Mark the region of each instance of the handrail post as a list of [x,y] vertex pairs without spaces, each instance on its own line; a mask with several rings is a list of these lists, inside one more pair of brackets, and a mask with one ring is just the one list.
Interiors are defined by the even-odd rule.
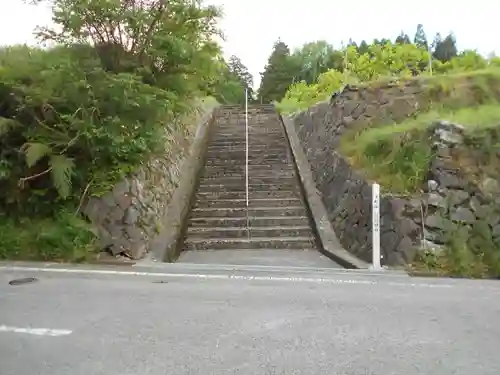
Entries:
[[246,153],[245,166],[245,179],[246,179],[245,183],[246,191],[246,204],[247,210],[248,212],[249,200],[249,178],[248,174],[249,174],[248,170],[249,170],[248,166],[249,152],[249,146],[248,119],[248,89],[245,89],[245,126],[246,144],[245,149]]

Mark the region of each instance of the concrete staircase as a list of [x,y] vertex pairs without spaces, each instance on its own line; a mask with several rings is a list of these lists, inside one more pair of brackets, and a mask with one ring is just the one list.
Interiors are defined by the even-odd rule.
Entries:
[[245,111],[243,107],[227,106],[219,108],[206,157],[206,162],[199,184],[194,205],[191,211],[183,247],[183,251],[250,250],[316,250],[316,243],[307,216],[306,207],[301,197],[299,182],[294,167],[293,161],[283,126],[273,106],[269,105],[249,106],[249,206],[247,211],[245,189]]

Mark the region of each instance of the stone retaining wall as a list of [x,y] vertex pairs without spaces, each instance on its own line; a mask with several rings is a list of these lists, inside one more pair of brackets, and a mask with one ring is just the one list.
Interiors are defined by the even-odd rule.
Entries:
[[[172,135],[176,141],[171,143],[163,156],[150,161],[136,172],[115,186],[112,191],[100,198],[90,198],[83,210],[97,230],[102,249],[114,255],[123,255],[132,259],[141,259],[153,248],[156,239],[166,231],[165,220],[172,208],[172,196],[178,187],[190,158],[199,158],[192,146],[197,136],[207,137],[208,133],[205,128],[209,127],[213,117],[213,107],[204,109],[194,117],[194,123],[190,126],[185,127]],[[201,143],[206,143],[207,139],[203,139]]]
[[[343,157],[335,151],[339,148],[339,140],[346,130],[401,121],[425,109],[429,104],[422,81],[415,80],[404,83],[389,83],[384,86],[363,88],[347,86],[340,92],[333,95],[329,101],[322,102],[296,115],[292,119],[304,151],[309,161],[314,180],[327,210],[329,219],[336,234],[344,248],[361,259],[371,261],[371,183],[365,180],[358,172],[354,171]],[[500,195],[500,183],[497,179],[487,178],[478,185],[470,184],[463,172],[450,162],[450,155],[464,147],[465,138],[461,126],[440,122],[430,127],[429,136],[434,146],[435,158],[430,166],[428,187],[422,195],[417,197],[402,197],[381,193],[381,239],[382,265],[402,265],[411,261],[420,247],[438,248],[450,234],[450,229],[469,228],[478,220],[487,220],[493,235],[500,238],[500,212],[486,208],[491,202],[493,190]],[[485,193],[480,186],[488,186],[490,193]]]
[[[367,261],[371,261],[371,185],[358,173],[352,169],[344,158],[334,150],[338,149],[341,136],[348,129],[393,121],[402,121],[426,106],[421,81],[409,81],[405,83],[388,83],[384,86],[361,88],[347,85],[341,92],[333,94],[329,101],[319,103],[309,109],[294,116],[293,121],[305,153],[308,158],[316,185],[326,207],[331,224],[344,248],[361,259]],[[382,264],[392,265],[403,264],[412,258],[421,239],[420,226],[406,217],[420,211],[421,202],[417,200],[381,195],[381,240]]]
[[[475,149],[469,145],[472,141],[470,134],[465,134],[463,126],[442,121],[435,124],[430,130],[430,136],[432,140],[434,157],[430,167],[423,203],[425,207],[425,215],[423,224],[425,241],[424,246],[430,249],[438,249],[455,235],[467,239],[474,235],[470,233],[473,229],[480,230],[484,241],[492,241],[500,244],[500,182],[498,178],[499,173],[494,166],[489,175],[478,166],[490,164],[484,159],[486,150]],[[491,129],[491,137],[486,134],[490,141],[493,137],[498,137],[498,129]],[[493,158],[499,159],[499,155],[494,152]],[[481,139],[480,143],[486,143],[487,139]],[[467,165],[458,165],[463,162]]]

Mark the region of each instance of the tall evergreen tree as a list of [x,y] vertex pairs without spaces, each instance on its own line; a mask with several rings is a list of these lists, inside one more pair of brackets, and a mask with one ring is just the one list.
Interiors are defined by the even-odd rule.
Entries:
[[416,32],[414,38],[414,44],[419,47],[427,50],[429,47],[426,35],[422,24],[418,24]]
[[355,47],[356,49],[357,50],[358,50],[358,46],[356,42],[351,39],[353,38],[350,38],[348,43],[347,46],[348,47]]
[[368,43],[364,40],[362,40],[358,48],[359,53],[362,54],[367,53],[369,51],[369,47]]
[[450,60],[458,55],[458,50],[456,46],[456,39],[452,32],[443,39],[442,39],[438,32],[434,41],[434,48],[433,57],[438,60],[442,62],[446,62]]
[[273,49],[263,73],[261,73],[261,82],[258,94],[258,100],[264,103],[269,103],[275,101],[280,101],[284,96],[288,87],[294,82],[294,74],[296,71],[296,66],[291,58],[289,48],[285,43],[280,40],[278,40],[274,45]]
[[400,35],[396,38],[395,43],[398,44],[411,44],[411,41],[408,35],[402,31],[401,31]]

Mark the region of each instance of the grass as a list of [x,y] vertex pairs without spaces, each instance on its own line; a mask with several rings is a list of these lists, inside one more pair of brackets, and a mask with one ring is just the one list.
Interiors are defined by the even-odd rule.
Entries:
[[30,217],[16,218],[0,215],[0,260],[31,260],[65,262],[81,262],[89,260],[97,253],[96,236],[89,223],[72,211],[66,210],[58,213],[55,217],[43,218]]
[[432,157],[430,141],[428,137],[427,129],[438,120],[444,120],[463,125],[467,133],[472,134],[478,131],[500,126],[500,105],[494,104],[487,104],[482,106],[452,110],[448,110],[444,108],[425,113],[401,123],[362,129],[341,142],[341,151],[348,159],[353,167],[363,171],[368,179],[379,182],[386,191],[402,194],[412,194],[419,190],[427,172],[429,163]]
[[415,273],[422,272],[425,274],[434,274],[438,276],[476,278],[500,278],[500,244],[493,239],[489,225],[483,221],[479,221],[470,227],[455,224],[455,228],[447,233],[447,240],[441,251],[431,251],[421,250],[417,255],[413,262],[409,267],[410,273]]

